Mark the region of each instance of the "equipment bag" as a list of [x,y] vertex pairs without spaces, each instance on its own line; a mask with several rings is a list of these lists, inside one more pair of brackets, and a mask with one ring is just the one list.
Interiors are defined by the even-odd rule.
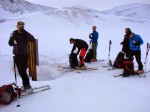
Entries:
[[124,67],[123,74],[121,74],[125,77],[127,77],[131,75],[135,75],[136,73],[134,70],[134,64],[132,59],[124,59]]
[[113,67],[118,68],[123,68],[124,64],[124,53],[120,52],[119,52],[114,62]]
[[74,68],[78,66],[78,62],[77,55],[76,53],[71,53],[69,57],[69,61],[71,69],[72,68]]
[[89,63],[93,57],[93,50],[91,49],[89,49],[84,60],[85,62]]
[[7,84],[9,85],[4,85],[1,87],[0,88],[0,104],[2,104],[6,105],[11,103],[13,99],[15,99],[17,96],[17,92],[20,97],[21,93],[21,89],[17,88],[14,88],[13,85],[15,84]]

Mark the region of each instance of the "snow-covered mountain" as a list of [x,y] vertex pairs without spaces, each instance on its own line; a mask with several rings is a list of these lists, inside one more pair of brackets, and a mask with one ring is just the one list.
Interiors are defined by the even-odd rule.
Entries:
[[134,18],[143,19],[150,19],[150,14],[149,16],[150,8],[150,4],[136,3],[132,4],[129,4],[118,6],[114,8],[109,10],[101,11],[102,13],[107,14],[113,14],[118,16],[122,16]]
[[0,0],[0,23],[10,19],[14,19],[15,17],[15,19],[21,17],[19,16],[26,13],[30,13],[40,11],[48,10],[52,10],[55,8],[40,5],[31,3],[27,1],[23,0]]
[[3,10],[8,11],[12,13],[23,13],[32,12],[44,10],[54,9],[52,7],[42,6],[43,5],[34,4],[24,0],[0,0],[0,8],[5,9]]
[[82,23],[89,24],[93,24],[93,21],[96,20],[103,20],[106,18],[97,10],[91,9],[81,6],[75,6],[71,7],[64,7],[61,9],[49,10],[42,12],[46,15],[56,17],[58,18],[67,20],[72,23]]

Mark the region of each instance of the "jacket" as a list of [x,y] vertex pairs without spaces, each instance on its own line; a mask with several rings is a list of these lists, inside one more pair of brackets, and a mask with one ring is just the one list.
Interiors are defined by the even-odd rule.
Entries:
[[140,35],[134,34],[132,38],[129,38],[130,44],[130,49],[134,51],[136,51],[141,50],[140,45],[142,45],[144,43]]
[[91,40],[91,42],[93,42],[97,43],[98,41],[97,42],[99,35],[100,34],[96,31],[93,31],[89,37]]
[[34,41],[35,40],[33,36],[31,34],[24,30],[22,33],[18,33],[18,30],[15,30],[11,35],[9,40],[8,43],[10,46],[13,46],[13,54],[16,55],[28,55],[28,42],[30,41]]
[[71,52],[72,54],[73,52],[76,48],[77,46],[78,50],[77,55],[78,55],[81,49],[84,48],[85,48],[86,52],[88,48],[88,44],[83,40],[79,39],[75,39],[75,42]]

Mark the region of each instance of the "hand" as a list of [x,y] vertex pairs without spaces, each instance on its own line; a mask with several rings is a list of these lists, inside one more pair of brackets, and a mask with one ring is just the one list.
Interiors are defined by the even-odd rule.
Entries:
[[89,35],[89,38],[91,38],[92,34],[91,36],[91,32]]
[[14,42],[14,45],[18,45],[17,44],[16,40],[12,41]]

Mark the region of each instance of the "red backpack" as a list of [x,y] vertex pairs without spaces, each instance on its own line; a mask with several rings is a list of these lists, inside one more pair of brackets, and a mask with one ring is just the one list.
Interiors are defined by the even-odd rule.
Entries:
[[124,65],[123,69],[124,67],[123,74],[121,74],[125,77],[127,77],[131,75],[135,75],[136,73],[134,70],[134,64],[132,60],[133,59],[124,59]]
[[7,84],[9,85],[4,85],[1,87],[0,88],[0,104],[4,104],[5,105],[10,104],[17,96],[17,92],[19,97],[21,94],[21,89],[15,87],[14,88],[15,84]]
[[113,67],[118,68],[123,68],[124,64],[124,53],[120,52],[119,52],[114,62]]

